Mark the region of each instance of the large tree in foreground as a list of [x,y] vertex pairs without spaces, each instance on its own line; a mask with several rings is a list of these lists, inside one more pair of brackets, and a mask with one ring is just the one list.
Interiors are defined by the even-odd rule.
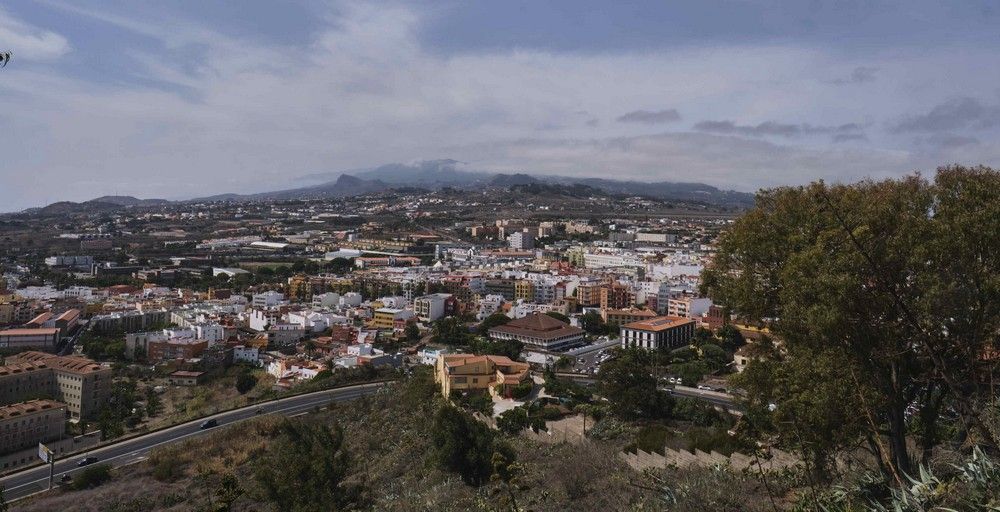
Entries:
[[[925,456],[937,441],[939,410],[947,404],[959,414],[960,426],[972,441],[996,447],[997,436],[984,412],[995,403],[990,384],[1000,319],[1000,173],[989,168],[941,168],[932,182],[915,175],[904,179],[831,186],[818,182],[807,187],[773,189],[759,193],[755,208],[739,219],[721,238],[717,256],[703,277],[705,291],[743,320],[768,325],[782,342],[782,361],[768,363],[784,366],[773,372],[757,372],[751,387],[751,406],[774,400],[780,412],[783,402],[800,409],[775,429],[788,437],[809,428],[826,429],[830,435],[823,443],[825,450],[833,439],[842,445],[860,441],[878,455],[887,476],[899,482],[912,470],[913,457],[907,446],[908,423],[918,425]],[[851,393],[850,399],[831,389],[824,393],[811,383],[836,375]],[[832,425],[820,410],[809,412],[803,407],[830,408],[845,420]],[[906,409],[916,410],[920,421],[908,422]],[[815,446],[802,448],[811,456],[817,456]],[[819,362],[837,368],[810,369]],[[767,373],[782,381],[766,383]],[[855,415],[842,416],[853,408]]]

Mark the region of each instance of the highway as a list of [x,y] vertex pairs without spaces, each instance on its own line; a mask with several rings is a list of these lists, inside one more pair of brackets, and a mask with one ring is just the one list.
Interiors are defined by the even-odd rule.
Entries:
[[[98,464],[110,464],[115,468],[141,461],[147,458],[152,450],[160,446],[179,442],[216,431],[226,426],[259,416],[257,409],[262,409],[265,415],[276,414],[286,416],[294,416],[307,413],[315,407],[322,407],[332,402],[346,401],[373,393],[385,383],[374,383],[327,390],[267,402],[217,414],[101,447],[56,461],[54,474],[56,484],[64,474],[73,475],[82,470],[76,463],[85,455],[99,458]],[[4,488],[4,496],[9,502],[48,489],[49,467],[45,465],[10,474],[0,479],[0,483]],[[201,423],[212,418],[218,422],[218,426],[204,430],[200,428]]]
[[680,397],[696,399],[727,410],[731,412],[743,414],[743,408],[732,395],[713,391],[708,391],[679,385],[677,386],[668,386],[660,387],[660,389],[666,391],[672,395]]

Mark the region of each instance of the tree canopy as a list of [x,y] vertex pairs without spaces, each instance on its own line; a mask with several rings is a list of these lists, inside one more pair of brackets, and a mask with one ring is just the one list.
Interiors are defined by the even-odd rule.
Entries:
[[[777,411],[793,409],[798,431],[837,432],[836,443],[845,446],[860,439],[878,455],[887,476],[900,483],[914,469],[906,441],[908,408],[916,407],[925,421],[920,437],[926,455],[937,439],[934,433],[942,405],[948,403],[958,414],[962,430],[977,441],[996,448],[997,436],[985,414],[995,405],[987,387],[1000,321],[1000,172],[985,168],[940,168],[933,182],[916,175],[904,179],[831,186],[818,182],[806,187],[781,188],[759,192],[755,208],[736,221],[721,237],[715,259],[703,275],[703,290],[741,320],[769,327],[781,344],[781,359],[767,362],[775,367],[773,373],[751,372],[750,401],[758,406],[774,399]],[[850,392],[819,386],[820,376],[835,380]],[[833,449],[829,438],[802,441],[812,443],[811,454],[821,447]],[[854,413],[840,417],[845,406]]]

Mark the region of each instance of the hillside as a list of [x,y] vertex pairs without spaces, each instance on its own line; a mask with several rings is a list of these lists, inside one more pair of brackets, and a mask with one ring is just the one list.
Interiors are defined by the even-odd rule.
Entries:
[[154,206],[158,205],[169,204],[170,201],[163,199],[141,199],[130,196],[103,196],[92,200],[89,202],[112,204],[122,206]]
[[[288,444],[287,433],[310,431],[313,427],[338,426],[343,430],[343,453],[315,454],[313,460],[330,457],[344,473],[339,493],[299,510],[357,509],[405,512],[417,509],[430,511],[509,510],[508,491],[494,480],[479,488],[465,484],[458,475],[441,470],[434,459],[431,435],[435,413],[443,404],[427,374],[418,376],[370,397],[343,404],[288,422],[278,418],[264,417],[171,447],[155,451],[148,461],[115,471],[112,481],[93,489],[78,491],[63,490],[18,504],[20,510],[35,512],[54,510],[178,511],[185,510],[220,510],[265,511],[291,509],[290,503],[277,508],[259,479],[262,474],[282,480],[281,472],[294,475],[305,457],[288,459],[304,441]],[[770,510],[760,485],[738,476],[704,470],[665,473],[652,479],[629,468],[616,456],[617,443],[551,444],[520,438],[513,444],[521,469],[514,493],[518,505],[525,510],[546,511],[668,510],[697,512],[715,504],[714,510]],[[664,477],[687,490],[676,505],[671,505],[659,488]],[[323,470],[313,463],[303,479]],[[313,495],[318,489],[304,487],[298,492]],[[336,437],[325,442],[337,444]]]

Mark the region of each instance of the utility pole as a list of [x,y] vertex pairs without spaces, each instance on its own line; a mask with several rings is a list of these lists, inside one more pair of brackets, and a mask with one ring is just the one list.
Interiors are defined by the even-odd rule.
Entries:
[[50,464],[49,484],[48,489],[52,491],[54,480],[54,454],[50,453],[50,457],[49,466]]

